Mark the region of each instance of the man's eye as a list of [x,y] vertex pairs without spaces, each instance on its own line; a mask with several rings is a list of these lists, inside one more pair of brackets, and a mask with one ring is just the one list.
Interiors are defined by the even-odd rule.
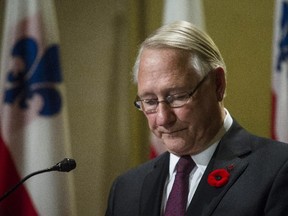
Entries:
[[187,94],[182,94],[180,95],[176,95],[174,96],[174,100],[183,100],[187,99]]
[[155,99],[146,99],[142,101],[144,102],[143,103],[146,105],[153,106],[153,105],[157,105],[158,101]]
[[173,95],[167,98],[167,102],[168,100],[171,104],[172,103],[175,101],[180,101],[188,99],[187,98],[187,94],[176,94],[178,95]]

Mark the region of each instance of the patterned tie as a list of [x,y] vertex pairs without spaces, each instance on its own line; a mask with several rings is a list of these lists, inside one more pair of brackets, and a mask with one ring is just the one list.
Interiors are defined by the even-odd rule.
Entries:
[[187,156],[182,156],[179,160],[176,166],[177,171],[174,183],[168,199],[167,202],[164,216],[184,216],[186,209],[188,196],[189,184],[189,175],[195,164],[194,162],[189,155],[185,155]]

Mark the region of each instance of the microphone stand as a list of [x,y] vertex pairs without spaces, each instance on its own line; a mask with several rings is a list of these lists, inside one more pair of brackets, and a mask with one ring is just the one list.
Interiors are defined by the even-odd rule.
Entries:
[[47,169],[46,169],[34,172],[30,174],[25,177],[13,187],[8,191],[0,198],[0,202],[10,195],[13,192],[22,184],[28,179],[33,176],[39,174],[46,172],[55,171],[50,168],[49,168]]
[[67,158],[65,158],[65,159],[55,165],[50,168],[45,169],[34,172],[30,174],[25,177],[13,187],[0,198],[0,202],[4,200],[6,198],[13,192],[22,184],[28,179],[33,176],[39,174],[52,171],[67,172],[71,171],[71,170],[75,169],[76,165],[76,164],[75,160]]

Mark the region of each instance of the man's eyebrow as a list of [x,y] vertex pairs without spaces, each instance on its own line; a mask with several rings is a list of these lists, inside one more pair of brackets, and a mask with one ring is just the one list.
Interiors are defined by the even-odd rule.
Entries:
[[141,98],[146,98],[157,99],[157,98],[156,94],[152,93],[145,93],[141,94],[137,94],[137,98],[141,99],[139,98],[143,99]]
[[[175,87],[167,88],[164,90],[163,91],[162,95],[160,96],[165,97],[166,97],[170,95],[173,95],[178,93],[182,93],[190,91],[192,87],[182,86],[173,86]],[[155,99],[153,98],[157,99],[158,98],[156,94],[155,93],[145,92],[141,94],[139,94],[138,92],[137,97],[142,99],[143,98],[148,98]]]

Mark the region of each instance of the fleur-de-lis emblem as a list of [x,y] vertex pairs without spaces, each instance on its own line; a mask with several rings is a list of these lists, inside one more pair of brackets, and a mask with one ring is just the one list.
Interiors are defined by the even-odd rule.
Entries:
[[17,42],[13,48],[11,54],[12,58],[20,60],[22,65],[20,70],[11,69],[8,73],[7,78],[8,86],[6,86],[4,98],[4,102],[10,104],[17,103],[20,109],[25,110],[29,108],[28,100],[37,94],[43,99],[43,105],[41,109],[38,113],[39,115],[46,116],[57,114],[61,109],[62,102],[60,93],[54,84],[62,82],[59,58],[59,49],[57,45],[53,45],[47,48],[42,56],[39,57],[38,53],[39,51],[38,46],[35,40],[31,38],[26,38]]
[[282,11],[282,15],[280,20],[281,24],[280,22],[281,31],[280,38],[278,46],[279,46],[279,52],[277,62],[277,71],[281,71],[281,63],[285,61],[287,61],[288,57],[288,15],[288,4],[287,2],[283,2]]

